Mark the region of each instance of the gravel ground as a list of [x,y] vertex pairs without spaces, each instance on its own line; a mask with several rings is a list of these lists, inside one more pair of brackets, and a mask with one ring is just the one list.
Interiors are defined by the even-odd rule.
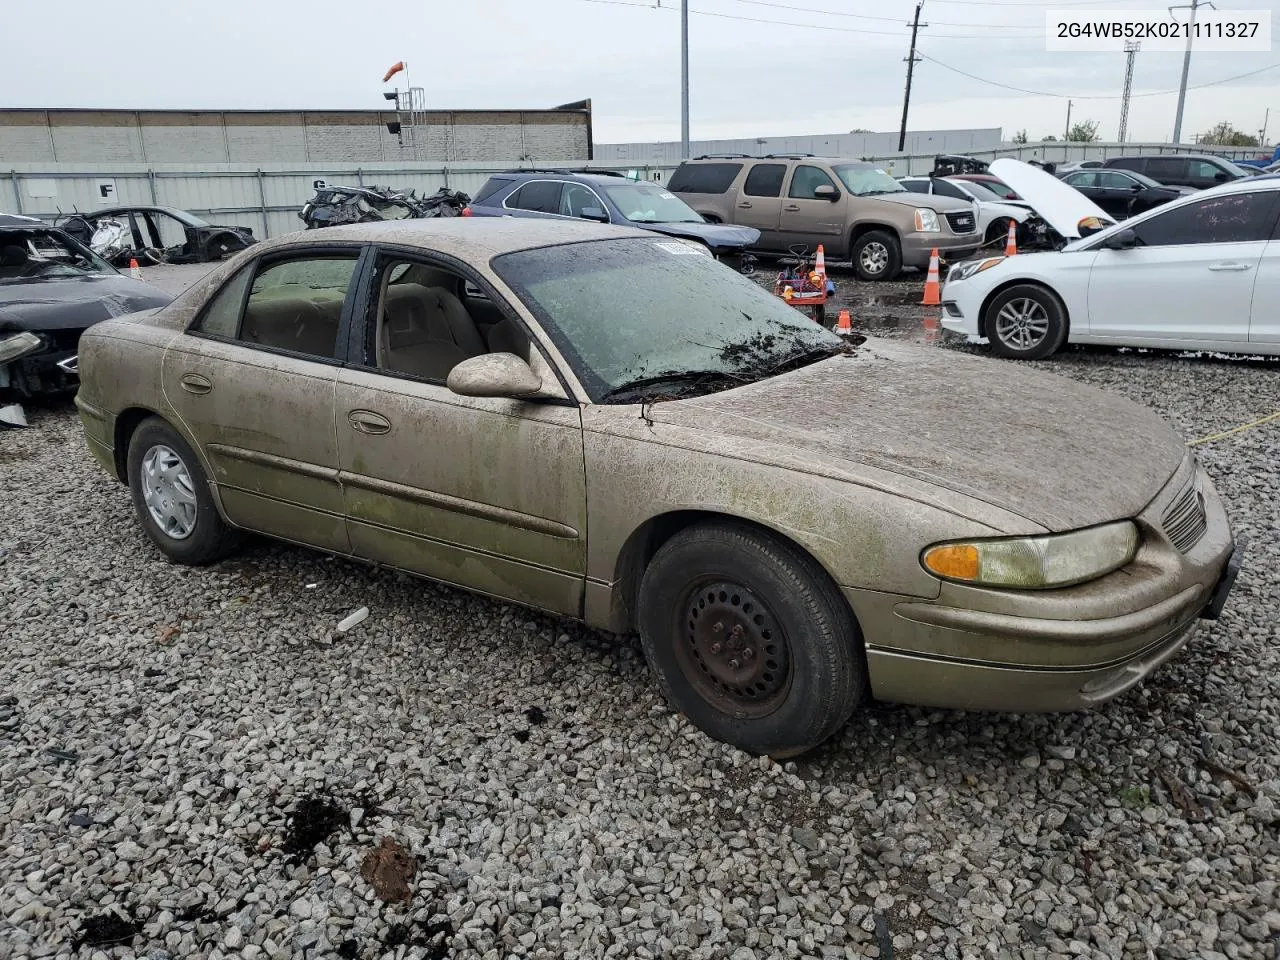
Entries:
[[[1149,682],[1095,713],[1063,716],[989,716],[881,706],[861,712],[830,746],[784,766],[713,743],[663,706],[636,644],[457,591],[275,544],[255,543],[236,559],[202,571],[169,566],[139,533],[126,492],[90,463],[69,405],[27,409],[33,428],[0,436],[0,956],[163,957],[674,958],[872,957],[971,958],[1275,958],[1280,924],[1280,659],[1278,651],[1280,422],[1198,447],[1240,531],[1254,540],[1226,616]],[[1261,417],[1278,407],[1280,364],[1076,349],[1041,366],[1151,404],[1192,440]],[[917,306],[919,278],[888,285],[841,284],[857,324],[884,335],[936,340]],[[333,625],[361,605],[371,616],[345,634]]]

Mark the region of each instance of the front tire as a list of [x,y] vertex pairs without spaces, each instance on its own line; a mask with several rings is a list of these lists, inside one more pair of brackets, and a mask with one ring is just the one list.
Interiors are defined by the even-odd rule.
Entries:
[[153,417],[142,422],[131,436],[127,457],[128,480],[136,512],[148,536],[171,562],[193,566],[206,564],[221,559],[237,547],[240,541],[239,533],[226,525],[217,512],[206,476],[196,455],[180,434],[161,418]]
[[1011,359],[1039,360],[1049,357],[1063,345],[1067,336],[1066,310],[1057,296],[1044,287],[1032,284],[1021,284],[1006,289],[992,300],[984,316],[984,329],[993,351],[999,356]]
[[897,237],[887,232],[875,230],[864,233],[852,243],[851,258],[855,272],[858,278],[865,281],[892,280],[901,272],[902,258],[901,248]]
[[849,717],[866,691],[866,673],[859,630],[838,589],[811,558],[787,542],[732,522],[693,526],[675,535],[659,549],[644,572],[639,591],[639,629],[645,654],[669,703],[709,736],[753,753],[784,757],[801,754],[831,737]]

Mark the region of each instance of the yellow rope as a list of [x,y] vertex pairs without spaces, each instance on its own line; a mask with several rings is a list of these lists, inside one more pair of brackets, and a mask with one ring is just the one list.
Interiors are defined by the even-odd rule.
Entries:
[[1197,439],[1189,442],[1186,446],[1192,446],[1217,440],[1251,428],[1259,426],[1274,420],[1280,419],[1280,411],[1279,411],[1251,423],[1238,426],[1226,431]]

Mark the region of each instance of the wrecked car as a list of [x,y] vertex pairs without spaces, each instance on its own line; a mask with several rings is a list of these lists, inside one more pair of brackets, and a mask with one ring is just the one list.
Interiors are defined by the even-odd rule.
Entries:
[[85,329],[105,319],[163,306],[172,301],[170,296],[151,285],[124,276],[82,244],[60,230],[29,218],[0,215],[0,395],[22,398],[74,389],[78,382],[76,374],[77,343]]
[[100,229],[114,221],[124,228],[127,239],[122,250],[114,246],[105,259],[117,266],[127,266],[131,258],[142,263],[174,263],[217,262],[257,242],[251,227],[212,224],[186,211],[167,206],[121,206],[98,209],[90,213],[76,213],[57,225],[88,247],[93,246]]
[[1022,711],[1082,710],[1121,694],[1182,649],[1198,619],[1218,617],[1240,566],[1227,516],[1209,478],[1178,435],[1148,408],[1076,381],[972,357],[896,341],[849,343],[703,251],[648,231],[562,219],[454,219],[364,224],[267,240],[165,310],[95,326],[82,339],[79,409],[88,448],[106,471],[129,487],[141,528],[172,563],[201,565],[234,552],[244,529],[427,577],[622,633],[636,632],[667,699],[707,734],[752,752],[793,756],[829,738],[870,698],[944,707]]
[[402,192],[389,188],[373,188],[325,185],[316,188],[315,196],[303,206],[298,215],[310,229],[356,223],[406,219],[461,216],[470,198],[467,194],[442,187],[429,197],[419,198],[413,190]]

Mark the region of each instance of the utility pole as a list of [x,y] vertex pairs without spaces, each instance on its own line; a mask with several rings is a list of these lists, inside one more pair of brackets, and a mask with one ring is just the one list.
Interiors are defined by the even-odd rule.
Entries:
[[1264,117],[1264,123],[1259,134],[1259,146],[1266,146],[1266,134],[1269,123],[1269,108],[1267,108]]
[[1181,131],[1184,107],[1192,49],[1196,12],[1199,6],[1206,6],[1216,9],[1212,0],[1191,0],[1191,4],[1168,8],[1171,14],[1174,9],[1190,9],[1187,38],[1176,110],[1172,141],[1176,144],[1181,142]]
[[1122,96],[1121,109],[1117,139],[1119,143],[1124,143],[1126,139],[1133,73],[1136,52],[1140,49],[1140,42],[1134,41],[1126,41],[1124,47],[1127,62]]
[[1066,122],[1063,141],[1069,140],[1070,126],[1070,117],[1073,102],[1069,99],[1068,101],[1066,117]]
[[920,16],[924,0],[919,0],[916,6],[912,26],[909,56],[906,59],[907,65],[906,85],[898,146],[899,153],[904,150],[914,65],[919,59],[915,56],[918,28],[929,24],[920,24]]
[[689,104],[689,34],[688,30],[689,14],[688,0],[682,0],[681,35],[682,98],[681,128],[682,152],[682,159],[690,159]]

